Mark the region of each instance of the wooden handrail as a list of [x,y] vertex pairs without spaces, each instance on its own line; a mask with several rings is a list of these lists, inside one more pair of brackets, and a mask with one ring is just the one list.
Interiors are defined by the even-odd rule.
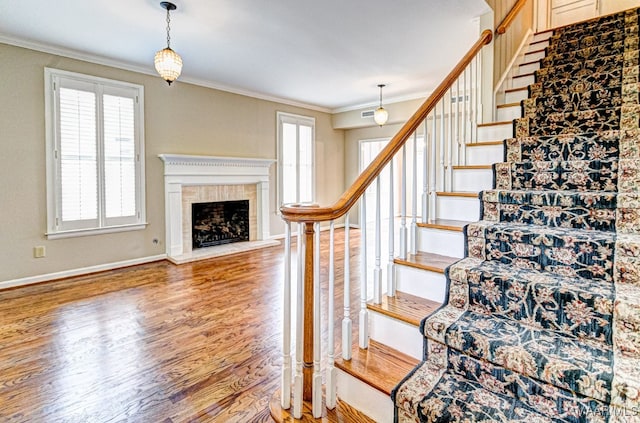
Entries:
[[504,34],[521,9],[527,2],[527,0],[518,0],[514,5],[509,12],[498,26],[496,29],[496,34]]
[[291,205],[285,205],[281,207],[282,218],[286,221],[297,222],[318,222],[336,219],[347,213],[368,187],[382,171],[413,133],[429,114],[451,86],[482,48],[491,42],[493,35],[491,30],[484,30],[477,41],[444,80],[390,141],[378,155],[333,205],[327,207]]

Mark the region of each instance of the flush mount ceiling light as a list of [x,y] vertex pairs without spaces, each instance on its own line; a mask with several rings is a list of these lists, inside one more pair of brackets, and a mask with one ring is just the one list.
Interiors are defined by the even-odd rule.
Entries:
[[380,126],[382,126],[387,122],[388,118],[388,114],[387,110],[383,108],[382,103],[382,88],[386,86],[385,84],[379,84],[378,86],[380,90],[380,92],[379,107],[375,110],[374,115],[374,121]]
[[170,2],[161,2],[160,4],[167,12],[166,19],[167,25],[166,29],[167,35],[167,47],[157,52],[155,55],[154,61],[155,67],[160,76],[170,85],[173,81],[177,79],[181,72],[182,68],[182,59],[175,51],[170,48],[170,10],[176,10],[176,5]]

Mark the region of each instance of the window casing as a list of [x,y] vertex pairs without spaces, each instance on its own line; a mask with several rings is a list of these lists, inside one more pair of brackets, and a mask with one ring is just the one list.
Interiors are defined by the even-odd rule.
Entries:
[[47,235],[49,239],[128,230],[142,229],[146,226],[144,176],[143,86],[53,69],[45,68],[45,99],[47,174]]
[[278,148],[278,204],[305,203],[312,203],[315,199],[315,118],[277,112]]

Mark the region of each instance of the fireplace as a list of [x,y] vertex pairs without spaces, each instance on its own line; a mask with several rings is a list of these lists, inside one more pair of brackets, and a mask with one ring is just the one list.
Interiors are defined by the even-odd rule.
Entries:
[[[215,257],[269,246],[278,245],[278,241],[270,239],[269,223],[270,215],[269,206],[270,196],[269,191],[270,167],[275,160],[265,159],[183,155],[177,154],[159,154],[160,159],[164,162],[165,202],[165,224],[166,256],[172,263],[179,264],[201,259]],[[249,200],[248,240],[244,242],[232,242],[207,248],[193,248],[192,224],[192,204],[196,203],[240,201]]]
[[208,247],[236,242],[248,241],[250,239],[249,234],[249,200],[241,200],[237,201],[226,201],[199,203],[192,203],[192,248],[195,249]]

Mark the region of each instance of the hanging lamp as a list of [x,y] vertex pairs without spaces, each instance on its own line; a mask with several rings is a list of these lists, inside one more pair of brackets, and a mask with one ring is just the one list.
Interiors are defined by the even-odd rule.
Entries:
[[169,85],[179,77],[182,69],[182,59],[175,51],[170,48],[170,11],[177,9],[176,5],[170,2],[164,2],[164,1],[159,4],[167,11],[166,19],[167,25],[166,29],[167,35],[167,47],[157,52],[154,59],[155,68],[159,74]]
[[387,122],[388,118],[388,113],[386,109],[382,107],[382,88],[386,86],[385,84],[378,84],[379,90],[380,88],[379,107],[375,110],[374,115],[374,120],[380,127],[382,126]]

